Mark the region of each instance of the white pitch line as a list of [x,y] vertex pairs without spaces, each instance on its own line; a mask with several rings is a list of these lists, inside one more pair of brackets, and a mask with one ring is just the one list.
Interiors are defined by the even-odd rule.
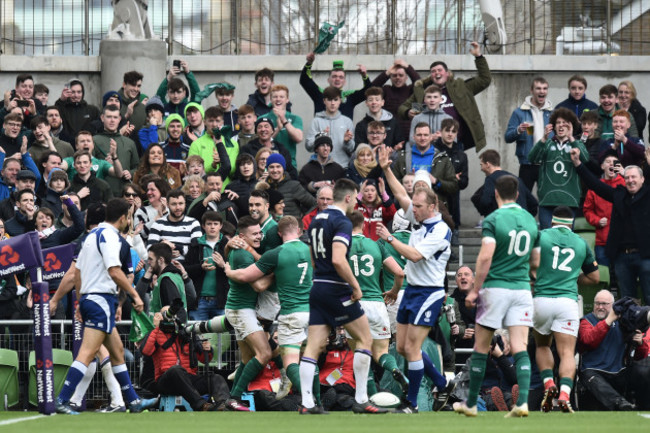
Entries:
[[650,418],[650,414],[642,414],[638,413],[639,416],[646,418]]
[[36,415],[38,416],[33,416],[22,418],[11,419],[3,421],[0,421],[0,426],[1,426],[27,421],[43,418],[45,416],[43,415]]

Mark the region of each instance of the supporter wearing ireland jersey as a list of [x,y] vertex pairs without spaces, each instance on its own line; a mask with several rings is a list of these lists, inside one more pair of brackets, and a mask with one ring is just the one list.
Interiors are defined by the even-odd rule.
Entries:
[[471,308],[477,306],[474,352],[471,357],[469,394],[466,401],[454,403],[454,410],[467,416],[477,416],[476,402],[485,373],[486,363],[494,331],[499,328],[508,328],[511,341],[511,352],[515,360],[517,380],[520,392],[516,404],[506,417],[519,417],[528,415],[528,395],[530,384],[531,365],[527,350],[529,328],[533,323],[533,304],[530,288],[529,263],[532,250],[539,246],[539,236],[536,222],[533,217],[516,203],[518,184],[517,178],[508,175],[500,177],[495,183],[495,195],[499,209],[487,216],[483,223],[482,242],[476,264],[476,274],[474,286],[466,297],[466,307]]
[[[231,393],[232,398],[225,403],[230,410],[241,410],[241,394],[246,390],[248,385],[261,371],[271,358],[271,350],[265,333],[256,315],[257,292],[266,289],[270,283],[270,277],[247,284],[231,280],[225,308],[226,317],[233,327],[240,352],[242,362],[238,368]],[[226,270],[245,268],[254,263],[254,249],[260,247],[261,229],[258,223],[248,215],[240,219],[238,223],[238,235],[229,242],[235,249],[230,251]]]
[[[226,274],[231,280],[244,283],[250,283],[260,279],[266,275],[274,274],[280,302],[280,314],[278,318],[278,340],[283,363],[286,369],[287,374],[293,385],[300,391],[299,361],[301,344],[306,340],[309,317],[309,299],[312,283],[312,276],[313,272],[309,247],[299,240],[301,230],[297,219],[292,216],[284,216],[278,224],[278,231],[284,243],[279,246],[264,253],[258,261],[243,269],[233,270],[227,269]],[[319,385],[316,381],[315,386]]]
[[[540,228],[550,228],[553,209],[557,206],[568,206],[575,211],[580,205],[581,190],[580,181],[575,168],[571,161],[570,152],[572,148],[580,148],[580,158],[584,164],[588,161],[588,153],[582,141],[573,139],[573,131],[578,129],[578,119],[571,110],[564,108],[559,108],[551,114],[543,139],[538,141],[528,154],[528,159],[535,164],[540,164],[538,193],[539,203],[539,214]],[[554,128],[555,135],[551,138],[547,138],[551,132],[551,128]]]
[[[534,286],[534,333],[536,344],[536,359],[544,384],[545,391],[542,406],[543,412],[550,412],[553,408],[553,399],[558,398],[558,404],[563,412],[573,413],[569,398],[576,370],[575,349],[579,326],[578,291],[577,283],[596,284],[599,279],[598,265],[590,248],[582,238],[572,232],[573,218],[571,209],[561,205],[553,211],[552,228],[544,230],[540,233],[540,250],[533,253],[533,262],[539,265],[537,271],[537,279]],[[556,385],[553,377],[554,359],[550,346],[554,337],[560,360],[559,370],[560,390]]]
[[[373,359],[399,383],[405,396],[408,392],[408,380],[404,374],[397,366],[396,360],[388,351],[391,334],[390,329],[390,323],[384,298],[394,301],[401,288],[404,277],[403,270],[394,258],[390,256],[385,248],[378,243],[363,235],[364,215],[359,211],[354,211],[349,217],[353,227],[352,232],[352,241],[348,261],[362,291],[361,305],[368,318],[371,334],[373,339],[372,350]],[[381,285],[382,271],[394,275],[394,281],[390,291],[382,294]],[[368,384],[368,392],[370,396],[376,393],[375,381],[370,372]],[[353,340],[349,340],[352,345]]]

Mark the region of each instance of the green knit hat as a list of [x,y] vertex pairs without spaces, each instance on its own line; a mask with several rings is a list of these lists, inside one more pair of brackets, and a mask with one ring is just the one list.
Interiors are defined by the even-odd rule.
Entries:
[[184,129],[185,125],[184,119],[178,114],[174,113],[170,115],[166,118],[165,125],[167,131],[169,127],[169,126],[172,121],[178,121],[182,124],[181,125]]
[[204,119],[205,113],[205,111],[203,107],[199,104],[195,102],[191,102],[187,104],[184,110],[184,115],[186,119],[187,117],[187,110],[192,107],[198,109],[201,114],[201,115]]

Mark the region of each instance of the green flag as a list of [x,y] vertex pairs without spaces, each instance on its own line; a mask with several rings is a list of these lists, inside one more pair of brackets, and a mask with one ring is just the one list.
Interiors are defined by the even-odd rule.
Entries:
[[312,51],[316,54],[320,54],[325,52],[328,48],[331,42],[338,32],[338,31],[345,23],[345,21],[341,21],[338,25],[334,25],[326,22],[322,25],[319,31],[318,43],[317,47]]
[[200,103],[201,101],[205,99],[213,92],[218,88],[223,88],[227,90],[235,90],[235,86],[225,82],[223,83],[212,83],[205,86],[203,90],[198,92],[194,97],[192,102]]
[[153,323],[148,315],[143,312],[138,313],[133,309],[131,311],[131,317],[132,323],[129,336],[129,340],[132,342],[137,342],[141,340],[150,332],[154,329]]

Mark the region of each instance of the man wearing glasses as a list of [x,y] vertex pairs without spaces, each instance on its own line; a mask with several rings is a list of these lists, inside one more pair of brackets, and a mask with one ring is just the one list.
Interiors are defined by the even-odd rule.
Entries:
[[618,321],[619,316],[613,311],[614,296],[607,290],[601,290],[595,295],[593,311],[581,319],[578,337],[578,347],[582,355],[581,369],[579,374],[580,380],[584,386],[596,400],[608,410],[621,411],[630,411],[635,409],[634,405],[623,397],[628,375],[623,360],[626,349],[623,333]]

